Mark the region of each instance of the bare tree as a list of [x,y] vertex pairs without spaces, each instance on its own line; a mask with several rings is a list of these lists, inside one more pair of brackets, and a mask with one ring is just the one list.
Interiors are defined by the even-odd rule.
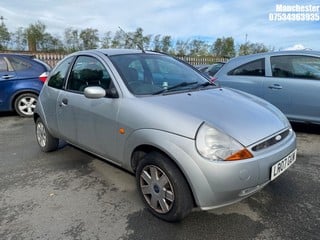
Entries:
[[167,53],[169,53],[169,51],[172,45],[172,41],[171,36],[167,35],[166,35],[162,37],[161,42],[161,51]]
[[4,50],[6,49],[11,37],[5,24],[2,22],[0,25],[0,50]]
[[209,55],[209,46],[206,42],[202,40],[198,40],[194,39],[189,43],[190,55],[197,56],[204,56]]
[[258,53],[264,52],[268,52],[270,50],[264,44],[260,43],[254,43],[246,42],[245,44],[241,44],[239,50],[239,55],[246,55]]
[[107,32],[106,32],[101,42],[101,47],[104,48],[111,48],[112,46],[112,33],[113,32],[109,31]]
[[20,27],[13,33],[11,33],[11,44],[12,48],[20,51],[25,50],[26,50],[27,46],[27,41],[24,28]]
[[212,46],[212,53],[217,56],[224,57],[234,57],[236,54],[234,42],[234,39],[231,37],[226,37],[228,38],[222,37],[224,38],[220,38],[216,39],[216,40]]
[[28,28],[26,30],[25,28],[25,33],[28,44],[28,47],[29,51],[37,51],[37,49],[41,44],[44,38],[46,26],[42,23],[39,21],[38,21],[34,24],[30,24]]
[[67,52],[72,52],[77,51],[82,49],[82,47],[80,41],[79,33],[77,29],[71,28],[67,28],[66,30],[65,28],[64,34],[65,50],[67,50]]
[[82,30],[80,34],[80,38],[82,41],[82,42],[84,49],[94,49],[98,47],[99,42],[99,38],[98,31],[97,29],[87,28],[83,30]]

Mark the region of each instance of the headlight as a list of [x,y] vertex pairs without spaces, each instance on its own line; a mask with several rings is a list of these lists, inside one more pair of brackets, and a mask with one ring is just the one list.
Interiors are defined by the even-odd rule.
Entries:
[[206,124],[203,124],[198,131],[196,138],[196,147],[199,153],[204,157],[210,160],[224,160],[228,161],[233,160],[241,160],[246,159],[254,157],[248,150],[237,141],[231,137],[210,126]]

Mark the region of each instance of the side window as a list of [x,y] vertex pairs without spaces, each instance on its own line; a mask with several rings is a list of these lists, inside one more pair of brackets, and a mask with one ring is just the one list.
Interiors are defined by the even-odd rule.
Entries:
[[83,92],[86,87],[91,86],[99,86],[105,89],[109,89],[111,81],[110,76],[104,66],[98,60],[93,57],[87,56],[79,56],[75,62],[71,71],[70,74],[67,86],[68,90]]
[[2,57],[0,57],[0,72],[4,72],[8,71],[8,66],[4,58]]
[[8,61],[9,60],[11,64],[14,69],[14,70],[19,71],[21,71],[29,69],[33,66],[28,62],[20,58],[16,57],[8,57]]
[[58,65],[57,68],[55,68],[51,74],[48,84],[48,86],[54,87],[55,88],[62,89],[64,83],[68,70],[73,58],[72,57],[65,60]]
[[312,79],[316,79],[320,80],[320,58],[309,56],[290,55],[292,56],[277,56],[271,57],[272,77],[288,77],[293,78]]
[[264,58],[263,58],[245,64],[240,66],[240,67],[234,69],[229,72],[228,75],[233,75],[252,76],[265,76],[265,62]]

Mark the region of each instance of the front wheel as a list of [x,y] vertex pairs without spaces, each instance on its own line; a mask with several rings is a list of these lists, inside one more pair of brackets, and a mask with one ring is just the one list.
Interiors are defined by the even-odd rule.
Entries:
[[36,137],[38,144],[43,152],[48,152],[53,151],[57,149],[59,144],[59,139],[56,138],[51,135],[46,127],[40,118],[39,117],[36,121],[35,131],[36,133]]
[[170,221],[170,222],[182,220],[193,208],[193,200],[191,192],[187,183],[179,168],[167,157],[165,155],[155,152],[153,152],[146,155],[144,158],[138,165],[136,173],[136,179],[138,188],[144,202],[145,202],[152,214],[166,221]]
[[17,97],[14,103],[14,106],[15,110],[20,116],[25,117],[32,117],[36,106],[38,96],[32,93],[24,93]]

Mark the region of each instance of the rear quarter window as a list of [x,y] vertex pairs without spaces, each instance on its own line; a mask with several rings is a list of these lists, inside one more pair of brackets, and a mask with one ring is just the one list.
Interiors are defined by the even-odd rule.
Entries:
[[255,60],[248,63],[242,65],[228,72],[228,75],[232,75],[249,76],[265,76],[265,62],[264,58],[256,60]]
[[15,71],[21,71],[29,69],[32,67],[32,64],[27,61],[27,60],[17,57],[8,57],[9,60],[11,64]]
[[8,71],[8,66],[4,58],[2,57],[0,57],[0,72],[4,72]]

